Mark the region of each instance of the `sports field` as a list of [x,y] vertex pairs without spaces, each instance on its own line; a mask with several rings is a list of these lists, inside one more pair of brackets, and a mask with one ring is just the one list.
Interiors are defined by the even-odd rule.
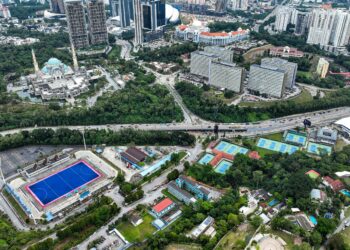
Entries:
[[305,146],[307,139],[307,137],[297,133],[291,132],[293,131],[288,131],[288,132],[285,137],[284,140],[287,142],[296,144],[300,145]]
[[232,165],[232,163],[226,160],[222,160],[215,168],[215,172],[222,174],[226,174],[225,173]]
[[313,142],[309,142],[307,146],[307,152],[310,153],[318,155],[321,155],[323,151],[324,152],[329,155],[332,151],[332,149],[331,147],[326,145],[320,144]]
[[214,155],[207,153],[198,161],[198,163],[203,164],[204,164],[204,165],[209,163],[214,157]]
[[68,194],[73,192],[77,190],[87,184],[95,180],[101,176],[101,175],[85,162],[84,161],[80,161],[73,164],[40,180],[27,186],[26,185],[26,189],[35,199],[40,205],[44,207]]
[[292,145],[276,141],[263,138],[260,138],[257,143],[257,146],[261,148],[267,149],[269,150],[278,152],[291,154],[300,149],[299,147]]
[[246,154],[248,151],[248,149],[225,141],[221,141],[218,145],[216,145],[215,149],[222,152],[232,155],[236,155],[237,153]]

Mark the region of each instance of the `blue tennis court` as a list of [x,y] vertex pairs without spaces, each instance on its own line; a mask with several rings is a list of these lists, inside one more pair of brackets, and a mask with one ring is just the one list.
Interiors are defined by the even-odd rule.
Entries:
[[42,206],[46,206],[55,201],[70,193],[75,191],[87,184],[95,180],[100,177],[100,174],[87,164],[83,160],[76,163],[36,182],[27,186],[26,188]]
[[288,131],[284,138],[285,141],[290,143],[297,144],[303,146],[305,146],[307,139],[306,135],[302,134],[303,133],[299,133],[296,131]]
[[246,154],[248,151],[248,149],[231,143],[225,141],[221,141],[218,145],[216,145],[215,149],[222,152],[233,155],[236,155],[237,153]]
[[228,161],[224,160],[222,160],[217,166],[215,169],[215,172],[222,174],[226,174],[225,173],[232,165],[232,163]]
[[332,150],[333,149],[329,146],[313,142],[309,142],[307,148],[307,152],[310,153],[318,155],[321,155],[322,153],[323,152],[328,155],[331,154]]
[[207,153],[198,161],[198,163],[203,164],[204,164],[204,165],[209,163],[214,157],[214,155]]
[[299,148],[299,147],[292,145],[264,138],[260,138],[257,143],[257,146],[261,148],[267,149],[269,150],[278,152],[291,154],[300,149]]

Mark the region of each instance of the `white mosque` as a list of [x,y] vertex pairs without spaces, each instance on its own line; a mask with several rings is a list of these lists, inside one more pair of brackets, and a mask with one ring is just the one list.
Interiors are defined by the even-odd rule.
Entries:
[[32,50],[32,55],[35,73],[21,78],[21,84],[28,86],[29,92],[31,94],[39,97],[43,100],[67,100],[87,91],[88,91],[90,78],[86,71],[83,67],[79,67],[74,47],[72,45],[73,64],[74,69],[66,65],[57,58],[51,58],[45,63],[44,67],[40,70],[35,55],[34,50]]

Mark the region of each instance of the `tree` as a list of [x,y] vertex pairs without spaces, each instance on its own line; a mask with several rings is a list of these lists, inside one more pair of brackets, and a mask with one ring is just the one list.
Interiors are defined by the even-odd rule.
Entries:
[[239,219],[238,215],[232,213],[231,212],[228,216],[227,220],[230,226],[234,227],[238,226],[240,222]]
[[327,249],[332,250],[347,250],[348,248],[348,247],[345,243],[344,239],[342,235],[338,233],[338,234],[333,235],[329,240],[328,242]]
[[259,216],[255,216],[251,219],[250,223],[253,227],[257,229],[262,223],[263,221],[261,217]]
[[167,176],[168,181],[171,181],[177,179],[179,176],[179,171],[176,169],[174,169],[174,170],[170,172]]
[[315,230],[311,235],[310,239],[313,246],[319,246],[322,242],[322,236],[319,232]]
[[324,237],[328,234],[334,231],[337,225],[335,221],[332,219],[327,219],[322,217],[320,218],[319,218],[317,223],[316,230]]

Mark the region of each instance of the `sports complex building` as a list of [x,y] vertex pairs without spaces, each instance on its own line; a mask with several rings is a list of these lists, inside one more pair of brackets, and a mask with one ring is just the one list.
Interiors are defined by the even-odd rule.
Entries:
[[90,151],[78,151],[71,154],[63,154],[49,158],[40,164],[36,163],[29,166],[20,171],[19,177],[11,180],[6,184],[6,191],[11,194],[29,217],[34,220],[45,218],[48,222],[58,217],[63,217],[65,214],[94,196],[109,188],[112,184],[114,179],[118,172]]

